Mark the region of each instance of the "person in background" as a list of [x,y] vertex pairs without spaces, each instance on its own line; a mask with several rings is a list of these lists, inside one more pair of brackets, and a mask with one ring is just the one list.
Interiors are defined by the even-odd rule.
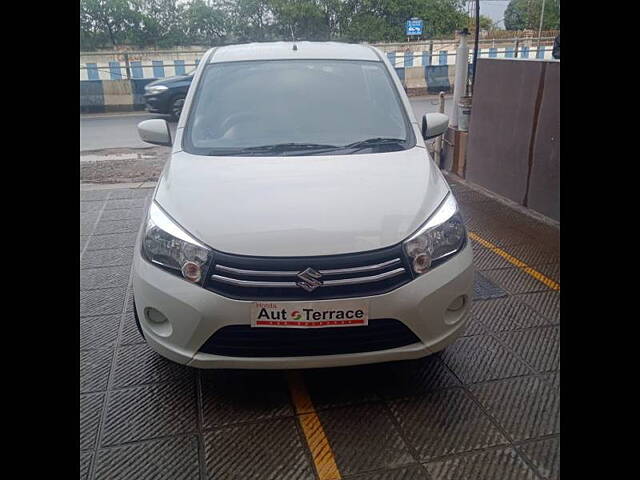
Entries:
[[554,41],[552,53],[553,58],[558,59],[560,59],[560,34],[558,34]]

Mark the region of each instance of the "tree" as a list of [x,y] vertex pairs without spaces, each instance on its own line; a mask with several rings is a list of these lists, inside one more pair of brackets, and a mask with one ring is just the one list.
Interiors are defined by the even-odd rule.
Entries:
[[138,16],[128,0],[80,0],[80,32],[81,48],[100,46],[105,43],[109,43],[114,47],[125,43],[134,29],[138,20]]
[[204,0],[192,0],[186,7],[184,13],[184,18],[186,30],[186,35],[190,43],[211,45],[219,43],[227,36],[230,18],[228,13],[223,6]]
[[131,0],[139,19],[134,30],[137,43],[144,45],[150,45],[163,48],[185,44],[187,39],[185,32],[184,19],[184,13],[186,6],[176,0]]
[[468,25],[468,18],[464,10],[465,0],[345,0],[345,10],[350,13],[345,20],[344,34],[347,40],[356,41],[401,41],[406,38],[404,26],[407,19],[417,17],[424,20],[424,36],[429,37],[452,34],[456,31]]
[[293,38],[297,39],[316,40],[327,40],[329,37],[329,30],[326,22],[325,15],[318,2],[311,0],[270,0],[270,6],[273,13],[277,32],[280,38],[289,39]]
[[[481,14],[479,20],[480,30],[483,31],[490,31],[495,29],[494,23],[492,19],[489,17],[482,15]],[[473,25],[475,26],[475,18],[473,21]]]
[[263,41],[273,39],[273,14],[269,0],[236,0],[231,8],[231,27],[237,41]]
[[423,19],[425,24],[424,37],[450,36],[457,30],[469,25],[469,20],[464,10],[465,0],[80,0],[80,33],[81,49],[94,49],[109,45],[115,47],[124,44],[164,48],[195,43],[207,45],[253,41],[288,40],[292,38],[311,40],[338,40],[358,42],[401,41],[405,39],[405,21],[414,16]]
[[[542,10],[542,0],[511,0],[505,11],[504,23],[507,30],[519,30],[530,29],[537,30],[540,26],[540,17]],[[559,0],[545,0],[544,18],[542,26],[543,30],[551,30],[560,28],[560,5]]]

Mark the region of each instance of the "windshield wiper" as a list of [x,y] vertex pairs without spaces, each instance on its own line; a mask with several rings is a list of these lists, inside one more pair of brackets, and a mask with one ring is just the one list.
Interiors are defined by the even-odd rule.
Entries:
[[245,147],[237,149],[233,149],[226,152],[211,151],[211,155],[240,155],[246,153],[278,152],[309,150],[318,150],[335,149],[340,147],[332,145],[309,143],[299,143],[292,142],[288,143],[284,143],[257,146]]
[[376,138],[371,138],[346,145],[341,148],[356,148],[356,149],[369,147],[383,145],[396,145],[405,143],[407,141],[404,139],[396,138],[378,137],[374,137]]

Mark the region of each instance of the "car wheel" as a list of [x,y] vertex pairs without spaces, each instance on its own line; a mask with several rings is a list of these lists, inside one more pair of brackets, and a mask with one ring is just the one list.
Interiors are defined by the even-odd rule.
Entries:
[[185,96],[177,96],[172,99],[170,103],[169,112],[172,121],[178,121],[183,107],[184,106]]

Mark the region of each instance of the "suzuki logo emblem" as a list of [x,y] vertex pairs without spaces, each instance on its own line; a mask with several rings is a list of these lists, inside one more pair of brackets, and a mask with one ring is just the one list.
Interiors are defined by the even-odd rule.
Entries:
[[295,283],[300,287],[310,292],[323,285],[323,282],[319,279],[323,276],[319,272],[309,267],[296,275],[302,281]]

